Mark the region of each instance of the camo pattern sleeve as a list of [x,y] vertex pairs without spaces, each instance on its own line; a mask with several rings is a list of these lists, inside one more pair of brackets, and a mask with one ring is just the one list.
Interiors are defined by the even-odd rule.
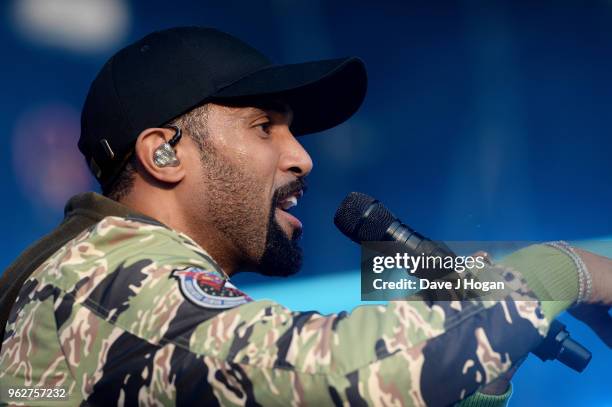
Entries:
[[[354,405],[448,405],[474,392],[478,387],[493,380],[540,342],[548,327],[538,302],[517,271],[497,266],[514,289],[508,301],[441,302],[430,306],[423,302],[392,302],[385,306],[359,306],[351,313],[324,315],[314,312],[294,312],[271,301],[253,301],[232,284],[209,256],[192,239],[161,226],[110,216],[68,243],[33,273],[22,289],[8,322],[0,357],[0,388],[23,386],[67,388],[71,398],[64,405],[164,405]],[[0,400],[18,405],[16,400]]]

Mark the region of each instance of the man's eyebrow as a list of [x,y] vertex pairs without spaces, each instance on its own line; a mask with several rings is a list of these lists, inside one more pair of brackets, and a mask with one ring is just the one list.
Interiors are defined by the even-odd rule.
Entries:
[[291,121],[293,117],[293,112],[291,108],[286,104],[281,102],[275,101],[266,101],[257,104],[256,106],[250,107],[247,113],[250,116],[255,116],[259,114],[266,113],[267,111],[271,111],[279,113],[287,116]]
[[289,114],[292,112],[289,106],[286,104],[282,102],[275,100],[269,100],[261,103],[258,107],[264,110],[269,110],[284,114]]

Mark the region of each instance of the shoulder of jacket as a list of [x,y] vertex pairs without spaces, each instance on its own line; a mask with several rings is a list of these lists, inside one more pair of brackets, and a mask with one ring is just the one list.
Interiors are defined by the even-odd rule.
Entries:
[[153,267],[174,268],[195,267],[216,272],[224,276],[219,266],[198,244],[186,235],[157,223],[145,222],[141,219],[127,218],[109,216],[85,230],[55,253],[33,273],[32,278],[42,279],[68,292],[77,288],[77,284],[84,284],[84,278],[91,284],[118,269]]
[[35,272],[28,282],[32,289],[23,293],[26,303],[42,299],[40,294],[50,290],[57,297],[53,302],[59,337],[71,337],[84,326],[105,326],[106,333],[99,332],[99,340],[111,340],[104,335],[139,338],[156,346],[172,344],[189,350],[193,331],[201,324],[226,310],[253,301],[232,284],[205,251],[187,236],[160,225],[117,217],[107,217],[78,236],[63,247]]

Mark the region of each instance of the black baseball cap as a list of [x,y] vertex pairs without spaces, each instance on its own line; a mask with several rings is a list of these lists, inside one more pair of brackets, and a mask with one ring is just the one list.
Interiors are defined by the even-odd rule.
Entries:
[[363,101],[367,86],[367,77],[364,64],[359,58],[350,57],[276,66],[260,52],[235,37],[212,28],[198,27],[178,27],[152,33],[120,50],[107,61],[92,83],[83,107],[81,119],[81,133],[78,146],[92,172],[102,186],[109,186],[116,178],[133,150],[137,136],[146,128],[160,127],[177,117],[206,102],[270,96],[279,97],[290,106],[295,114],[291,129],[296,136],[327,130],[343,122],[355,113]]

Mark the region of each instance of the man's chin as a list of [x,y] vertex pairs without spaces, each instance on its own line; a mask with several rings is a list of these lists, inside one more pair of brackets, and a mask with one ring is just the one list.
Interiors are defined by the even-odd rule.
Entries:
[[257,272],[264,275],[286,277],[297,273],[301,269],[303,256],[302,250],[298,243],[301,232],[301,228],[293,229],[291,239],[274,218],[272,218],[268,228],[266,243],[264,251],[256,267]]

